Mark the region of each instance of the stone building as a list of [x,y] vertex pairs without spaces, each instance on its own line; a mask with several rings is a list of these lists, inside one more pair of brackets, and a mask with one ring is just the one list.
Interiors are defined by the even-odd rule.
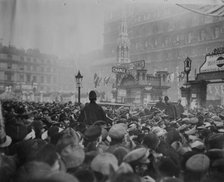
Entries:
[[[131,61],[146,60],[146,68],[150,74],[151,73],[160,70],[167,70],[169,74],[173,73],[174,78],[170,83],[171,88],[169,89],[167,94],[175,102],[180,95],[179,89],[183,83],[179,80],[178,76],[183,70],[183,62],[188,56],[192,61],[192,70],[189,76],[190,80],[194,80],[199,70],[200,65],[204,62],[205,56],[208,52],[210,52],[215,48],[219,47],[223,44],[224,36],[224,17],[213,17],[194,13],[172,4],[161,4],[157,5],[148,3],[144,4],[139,4],[135,3],[126,7],[128,32],[130,43],[130,49],[129,56]],[[108,18],[105,19],[104,34],[104,49],[103,47],[104,57],[102,60],[102,67],[106,68],[115,63],[114,60],[117,54],[117,38],[119,35],[119,29],[122,19],[122,13],[121,9],[116,11],[108,12]]]
[[32,50],[34,49],[24,50],[18,49],[13,46],[6,46],[0,45],[0,93],[7,92],[14,93],[18,99],[29,100],[34,100],[39,101],[42,94],[50,94],[55,92],[74,91],[74,84],[71,84],[71,79],[73,79],[74,73],[74,67],[70,65],[67,65],[61,60],[55,56],[41,53],[39,50]]

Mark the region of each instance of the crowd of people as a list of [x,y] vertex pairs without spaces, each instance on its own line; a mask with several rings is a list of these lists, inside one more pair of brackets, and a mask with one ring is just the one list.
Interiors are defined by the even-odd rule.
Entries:
[[224,106],[219,106],[190,110],[181,106],[181,100],[176,104],[169,103],[169,97],[160,98],[160,101],[153,106],[149,107],[137,107],[133,108],[122,106],[116,109],[109,106],[105,107],[101,107],[96,103],[97,97],[95,91],[90,91],[89,97],[90,102],[84,105],[80,105],[69,102],[64,104],[60,103],[42,103],[10,101],[4,101],[1,103],[0,116],[0,182],[7,182],[123,182],[224,182]]

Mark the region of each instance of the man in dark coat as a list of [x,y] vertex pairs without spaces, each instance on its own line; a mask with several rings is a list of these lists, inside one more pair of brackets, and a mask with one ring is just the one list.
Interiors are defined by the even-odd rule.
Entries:
[[176,106],[177,118],[178,120],[180,118],[182,113],[184,112],[184,108],[182,104],[181,103],[181,99],[178,99],[178,102]]
[[165,110],[165,114],[168,115],[168,119],[171,120],[173,120],[177,118],[176,110],[175,106],[171,103],[169,103],[169,97],[167,96],[164,97],[166,107]]
[[101,120],[106,121],[106,115],[104,111],[101,106],[96,103],[96,101],[97,97],[95,91],[91,90],[93,91],[90,91],[89,96],[90,103],[86,104],[84,107],[81,111],[80,115],[78,119],[78,123],[85,124],[86,126],[91,125],[96,121]]
[[164,110],[165,110],[166,106],[167,105],[163,102],[163,98],[161,97],[159,97],[159,101],[156,103],[155,107],[161,110],[161,111]]

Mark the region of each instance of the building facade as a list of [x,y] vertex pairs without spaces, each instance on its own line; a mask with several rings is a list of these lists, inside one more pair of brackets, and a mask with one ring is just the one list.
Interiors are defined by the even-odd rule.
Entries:
[[163,95],[166,94],[169,87],[166,83],[167,78],[168,74],[166,71],[156,71],[155,75],[147,73],[148,69],[145,69],[145,60],[133,61],[129,60],[130,42],[128,35],[128,32],[126,19],[126,15],[123,16],[119,35],[117,45],[117,64],[112,67],[112,71],[116,76],[116,83],[113,90],[114,97],[116,102],[120,102],[134,104],[146,104],[156,100]]
[[185,83],[183,87],[181,89],[183,97],[186,97],[188,102],[188,106],[193,106],[189,104],[193,103],[197,103],[196,107],[197,106],[201,106],[218,105],[223,105],[224,103],[224,51],[224,47],[220,47],[215,49],[214,48],[213,52],[209,53],[205,56],[205,60],[204,62],[200,67],[199,72],[196,77],[195,80],[191,80]]
[[[144,5],[139,5],[135,4],[127,7],[127,19],[128,33],[130,41],[130,50],[129,55],[131,61],[144,60],[146,61],[146,68],[150,73],[160,70],[165,70],[175,76],[170,82],[171,87],[168,91],[168,96],[173,100],[177,100],[177,95],[180,96],[179,88],[183,84],[178,77],[183,70],[183,61],[189,56],[192,60],[192,70],[189,78],[193,80],[199,71],[199,67],[204,61],[206,54],[216,48],[222,46],[224,39],[224,17],[214,17],[197,14],[186,10],[175,5],[152,5],[147,3]],[[109,66],[116,55],[117,41],[116,41],[119,34],[119,29],[122,18],[122,13],[121,12],[110,12],[108,17],[105,21],[104,36],[104,61],[102,63]]]
[[[24,100],[34,100],[38,101],[41,100],[40,96],[47,93],[60,92],[62,87],[68,91],[74,91],[74,84],[71,88],[71,79],[66,77],[67,75],[69,78],[70,71],[64,67],[61,67],[62,64],[60,64],[61,60],[59,60],[56,56],[48,55],[41,53],[37,50],[32,50],[30,49],[26,51],[18,49],[12,46],[5,46],[1,45],[0,48],[0,92],[11,92],[15,94],[16,98]],[[62,78],[67,79],[67,82],[61,80]],[[70,70],[74,70],[70,65]],[[63,72],[63,77],[61,76]],[[69,68],[69,66],[66,67]]]

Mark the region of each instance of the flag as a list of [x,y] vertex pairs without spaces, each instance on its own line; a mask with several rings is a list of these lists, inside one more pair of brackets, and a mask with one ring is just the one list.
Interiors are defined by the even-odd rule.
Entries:
[[107,76],[105,77],[104,78],[104,85],[107,85],[109,82],[110,78],[111,77]]
[[97,88],[99,79],[99,77],[95,72],[94,77],[94,82],[95,88]]
[[98,81],[97,86],[100,86],[101,80],[102,82],[102,77],[99,77]]
[[170,82],[174,82],[175,75],[173,74],[175,73],[171,73],[170,76]]

